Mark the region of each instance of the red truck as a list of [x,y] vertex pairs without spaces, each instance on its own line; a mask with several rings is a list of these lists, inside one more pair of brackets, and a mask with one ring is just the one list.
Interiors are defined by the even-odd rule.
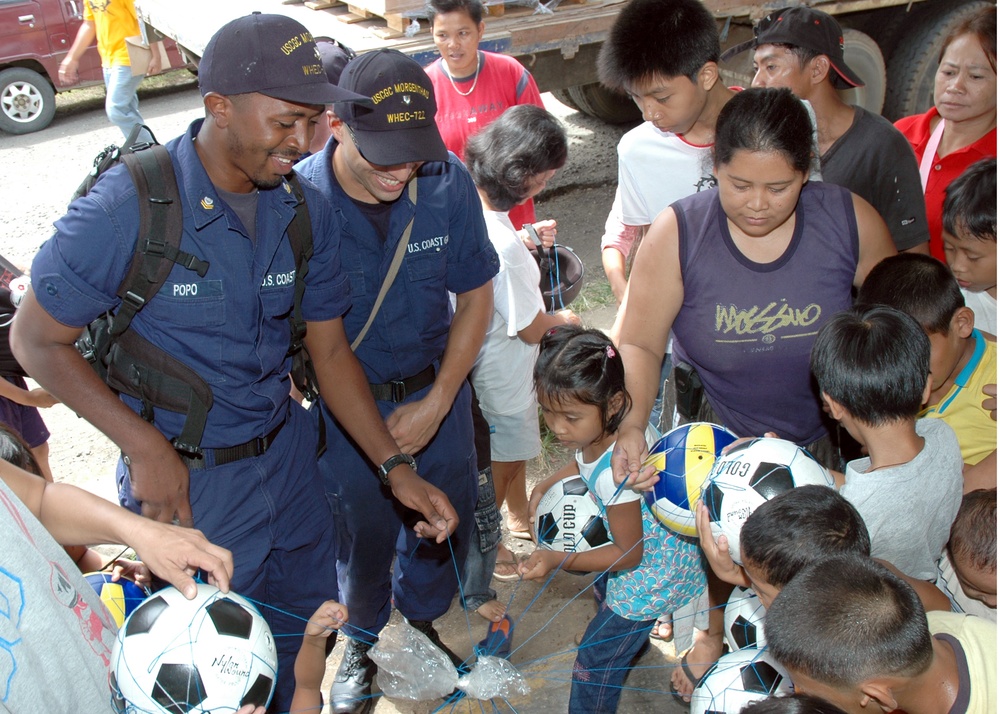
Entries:
[[[80,82],[71,86],[60,84],[57,69],[70,48],[83,20],[83,0],[0,0],[0,131],[16,134],[24,134],[40,130],[48,126],[54,116],[56,92],[103,82],[101,62],[95,43],[82,57],[79,66]],[[166,41],[171,68],[181,67],[186,64],[172,41]]]

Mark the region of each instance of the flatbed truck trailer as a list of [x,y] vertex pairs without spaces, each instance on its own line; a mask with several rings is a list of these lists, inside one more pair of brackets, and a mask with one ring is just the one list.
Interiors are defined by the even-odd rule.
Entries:
[[[864,87],[848,91],[848,100],[893,119],[926,110],[932,103],[933,80],[942,43],[952,27],[981,8],[996,5],[985,0],[820,0],[804,3],[835,16],[844,28],[846,62],[866,82]],[[480,48],[512,55],[530,69],[541,91],[550,91],[560,100],[592,116],[616,123],[638,120],[638,110],[628,98],[607,90],[597,82],[596,59],[601,45],[626,0],[513,0],[507,3],[486,1],[486,29]],[[174,39],[191,61],[196,63],[213,32],[228,21],[253,10],[286,14],[301,21],[314,36],[331,36],[359,53],[385,47],[398,49],[426,65],[437,57],[423,0],[306,0],[301,4],[284,4],[279,0],[137,0],[139,15],[154,33]],[[752,37],[752,24],[772,11],[793,3],[789,0],[749,3],[738,0],[703,0],[718,20],[723,48]],[[751,75],[751,54],[746,53],[721,66],[723,77],[729,84],[748,86]]]

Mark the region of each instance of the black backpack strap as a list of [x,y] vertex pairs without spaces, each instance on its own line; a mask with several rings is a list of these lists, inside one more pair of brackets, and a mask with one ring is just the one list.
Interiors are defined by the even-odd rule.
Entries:
[[286,230],[296,263],[296,271],[293,309],[290,316],[291,338],[288,354],[293,355],[301,351],[306,330],[305,322],[302,316],[301,305],[305,290],[305,278],[308,272],[308,262],[313,254],[313,234],[307,204],[297,175],[293,172],[287,180],[292,189],[292,195],[296,198],[295,215]]
[[129,327],[134,316],[162,286],[175,263],[204,276],[209,266],[207,262],[179,249],[183,226],[183,216],[179,191],[171,159],[166,149],[158,144],[132,153],[123,153],[121,159],[128,169],[136,188],[139,205],[140,228],[132,263],[118,290],[122,303],[112,322],[110,333],[113,339],[124,333]]

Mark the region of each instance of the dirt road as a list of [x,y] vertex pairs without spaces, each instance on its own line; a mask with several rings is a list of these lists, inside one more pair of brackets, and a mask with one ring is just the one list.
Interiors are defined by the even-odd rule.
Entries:
[[[43,132],[19,137],[0,134],[0,252],[17,264],[27,267],[41,243],[50,235],[52,222],[64,212],[67,201],[103,146],[121,141],[120,133],[107,122],[98,100],[76,104],[72,110],[60,109],[53,124]],[[517,620],[513,661],[528,678],[533,693],[508,703],[465,701],[447,710],[542,712],[566,711],[575,639],[594,612],[586,578],[560,573],[545,589],[534,583],[493,583]],[[564,122],[571,139],[569,162],[537,202],[539,216],[559,220],[559,241],[572,246],[587,264],[588,276],[586,323],[609,328],[614,314],[600,265],[599,240],[613,195],[616,173],[615,145],[625,128],[612,127],[573,111],[546,94],[546,105]],[[63,406],[58,405],[42,413],[52,433],[50,458],[55,478],[77,484],[114,501],[113,473],[118,452],[109,441]],[[621,712],[686,711],[668,694],[673,647],[657,643],[638,665],[623,694]],[[181,132],[200,112],[200,98],[193,80],[180,75],[170,91],[142,98],[141,111],[159,139],[164,142]],[[473,643],[485,636],[485,621],[473,613],[469,619],[457,604],[439,623],[443,639],[460,654],[470,655]],[[375,712],[434,712],[441,701],[413,704],[380,698]],[[533,465],[528,479],[535,480],[550,467],[540,462]],[[513,550],[526,551],[525,541],[506,539]],[[339,661],[343,646],[339,643],[331,661],[331,670]],[[72,95],[60,95],[60,103],[73,100]],[[552,454],[556,463],[565,456]]]

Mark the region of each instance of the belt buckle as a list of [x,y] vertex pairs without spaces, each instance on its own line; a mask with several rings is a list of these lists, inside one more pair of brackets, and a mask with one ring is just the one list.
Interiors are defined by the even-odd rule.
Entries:
[[394,403],[402,403],[406,397],[407,393],[405,382],[401,380],[395,380],[389,383],[391,387],[391,398]]
[[260,456],[266,453],[266,451],[269,445],[266,436],[264,437],[255,437],[254,442],[254,456]]

